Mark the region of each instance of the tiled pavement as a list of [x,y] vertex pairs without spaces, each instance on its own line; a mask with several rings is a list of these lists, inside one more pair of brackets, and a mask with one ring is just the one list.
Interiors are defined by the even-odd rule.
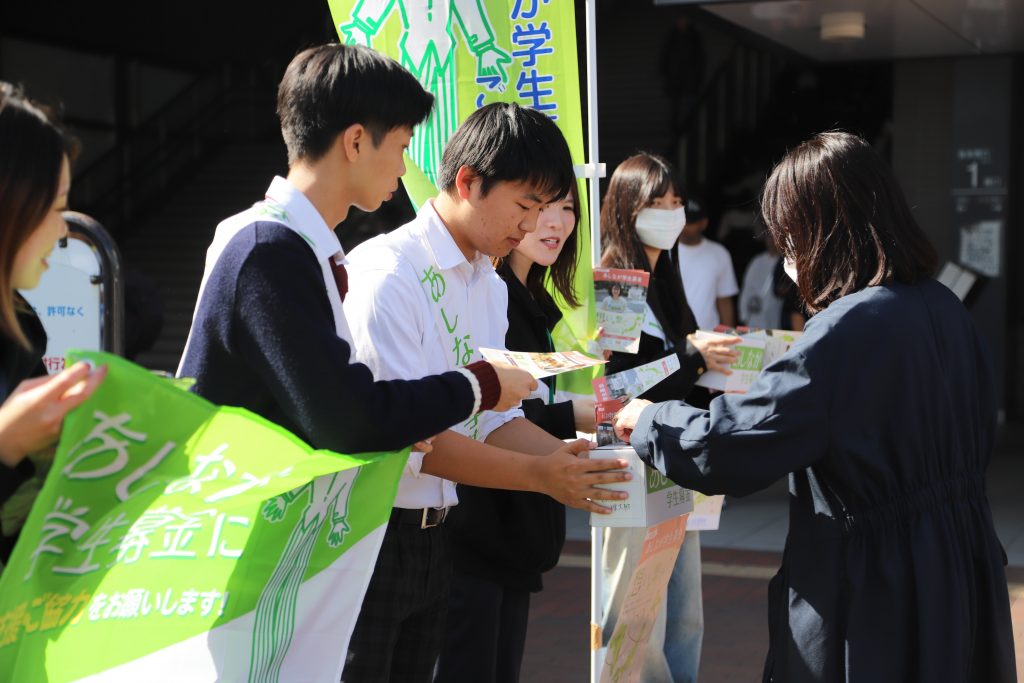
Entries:
[[[706,548],[702,551],[705,630],[700,676],[703,683],[743,683],[760,681],[761,669],[767,649],[767,583],[781,560],[780,553]],[[572,540],[567,546],[563,564],[546,575],[544,592],[534,596],[521,678],[522,683],[587,683],[589,674],[588,627],[589,619],[589,544]],[[1010,567],[1007,572],[1010,587],[1019,680],[1024,681],[1024,567]]]
[[[766,618],[767,580],[774,572],[781,557],[777,553],[708,549],[703,552],[704,576],[705,634],[700,678],[707,682],[759,681],[767,644]],[[587,683],[589,674],[589,571],[585,562],[573,562],[574,566],[560,566],[545,575],[545,591],[534,596],[521,679],[522,683]],[[589,543],[573,541],[567,545],[567,554],[575,558],[589,558]],[[749,578],[720,575],[738,567],[745,568]]]
[[[705,629],[700,679],[704,683],[742,683],[759,681],[767,644],[767,582],[778,566],[785,537],[787,509],[785,484],[779,484],[768,490],[740,500],[732,500],[723,514],[721,531],[702,533],[703,586]],[[533,597],[521,682],[526,683],[586,683],[589,679],[589,531],[586,515],[570,513],[568,520],[568,541],[561,565],[545,576],[545,591]],[[1007,571],[1018,666],[1018,678],[1024,683],[1024,496],[1019,494],[1024,480],[1024,442],[1019,431],[1001,444],[1001,455],[995,459],[989,472],[989,495],[999,536],[1005,547],[1011,564]]]

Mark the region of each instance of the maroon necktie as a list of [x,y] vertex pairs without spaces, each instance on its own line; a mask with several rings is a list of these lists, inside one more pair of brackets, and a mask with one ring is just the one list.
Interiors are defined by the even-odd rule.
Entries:
[[329,257],[328,261],[332,271],[341,301],[343,302],[346,296],[348,289],[348,278],[347,271],[343,263],[336,263],[335,257]]

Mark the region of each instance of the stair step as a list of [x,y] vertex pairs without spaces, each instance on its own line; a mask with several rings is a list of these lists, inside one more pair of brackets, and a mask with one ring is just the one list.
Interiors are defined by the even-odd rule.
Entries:
[[225,147],[201,170],[168,194],[164,205],[135,227],[120,246],[125,267],[141,271],[158,286],[164,301],[164,324],[160,336],[149,351],[137,355],[136,362],[148,368],[173,372],[179,362],[191,323],[208,247],[219,222],[260,200],[273,175],[287,172],[283,144],[238,143]]

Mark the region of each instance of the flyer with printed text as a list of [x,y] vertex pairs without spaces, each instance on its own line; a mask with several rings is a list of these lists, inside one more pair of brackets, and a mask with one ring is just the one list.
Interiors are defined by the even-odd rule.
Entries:
[[598,342],[603,349],[634,354],[638,352],[641,332],[646,315],[646,301],[650,275],[646,271],[604,268],[596,268],[594,272],[594,284],[597,325],[604,330]]
[[620,400],[623,404],[645,392],[679,369],[680,365],[678,358],[674,353],[658,360],[594,380],[595,399],[600,402],[614,400]]
[[480,353],[486,360],[504,363],[523,369],[537,379],[607,363],[605,360],[591,357],[577,351],[561,352],[534,353],[485,348],[479,348]]
[[[703,374],[695,384],[711,389],[727,393],[746,393],[751,385],[757,380],[763,369],[785,354],[803,333],[787,330],[757,330],[738,334],[743,341],[734,347],[741,355],[730,367],[732,374],[728,375],[715,371],[710,371]],[[695,334],[698,339],[713,337],[727,338],[734,335],[729,333],[698,330]]]

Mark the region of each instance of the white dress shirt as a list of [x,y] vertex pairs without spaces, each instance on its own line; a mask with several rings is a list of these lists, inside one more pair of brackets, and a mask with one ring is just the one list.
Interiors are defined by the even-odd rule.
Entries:
[[[471,262],[466,259],[431,204],[427,201],[412,222],[387,235],[374,238],[357,247],[349,256],[349,292],[343,305],[351,328],[355,357],[370,368],[377,379],[415,379],[452,370],[453,350],[437,329],[429,301],[420,283],[420,276],[403,251],[410,244],[422,244],[433,254],[436,269],[443,274],[449,295],[465,296],[464,312],[469,314],[473,346],[504,349],[507,326],[507,288],[484,255],[480,254]],[[399,484],[395,507],[404,508],[441,507],[457,504],[455,483],[420,472],[423,454],[413,451]],[[523,413],[517,408],[500,413],[485,411],[479,420],[479,438],[482,442],[495,429]]]

